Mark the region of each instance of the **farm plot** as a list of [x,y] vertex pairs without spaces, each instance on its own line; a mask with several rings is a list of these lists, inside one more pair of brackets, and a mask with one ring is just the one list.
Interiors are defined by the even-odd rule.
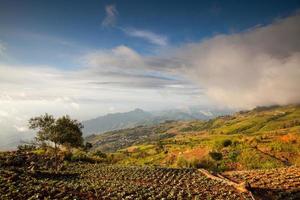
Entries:
[[173,169],[169,168],[137,167],[109,166],[97,164],[76,163],[68,165],[64,171],[55,175],[46,171],[35,172],[35,173],[26,172],[19,168],[8,168],[0,169],[0,199],[223,199],[251,199],[247,194],[240,193],[232,187],[218,181],[210,179],[205,176],[196,170],[190,169]]
[[293,200],[300,199],[300,167],[289,167],[287,168],[281,168],[266,170],[251,170],[247,171],[225,172],[223,175],[228,178],[235,182],[240,182],[247,181],[250,185],[251,189],[250,189],[256,198],[257,199],[267,199],[271,200],[276,199],[276,200],[280,199],[284,200],[286,199]]

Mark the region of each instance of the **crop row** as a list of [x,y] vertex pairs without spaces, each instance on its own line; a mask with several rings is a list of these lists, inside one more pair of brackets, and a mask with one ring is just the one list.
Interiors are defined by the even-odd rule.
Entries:
[[248,199],[247,195],[238,193],[234,188],[214,180],[209,179],[196,170],[190,169],[177,169],[165,168],[108,166],[98,164],[77,163],[69,164],[64,171],[58,174],[53,174],[46,171],[40,171],[33,173],[27,172],[21,169],[0,169],[0,189],[1,199]]

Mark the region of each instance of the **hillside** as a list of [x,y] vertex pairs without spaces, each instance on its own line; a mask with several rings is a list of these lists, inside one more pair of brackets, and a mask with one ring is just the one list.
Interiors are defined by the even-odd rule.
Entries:
[[[114,152],[115,156],[119,158],[119,162],[125,164],[140,164],[170,166],[188,166],[197,165],[220,170],[252,169],[263,168],[271,168],[296,164],[300,164],[299,152],[300,148],[300,105],[261,107],[248,111],[242,111],[231,115],[219,117],[205,121],[198,120],[186,122],[169,122],[151,127],[146,127],[142,126],[134,128],[121,130],[87,138],[87,141],[94,143],[94,150],[100,150],[106,152]],[[217,161],[211,158],[212,152],[220,155],[222,159]]]
[[125,148],[135,144],[140,144],[172,137],[176,136],[169,131],[173,128],[184,122],[167,121],[154,126],[138,126],[134,128],[131,128],[113,131],[97,135],[92,135],[87,137],[86,140],[92,143],[95,149],[100,150],[106,152],[114,152],[123,148]]

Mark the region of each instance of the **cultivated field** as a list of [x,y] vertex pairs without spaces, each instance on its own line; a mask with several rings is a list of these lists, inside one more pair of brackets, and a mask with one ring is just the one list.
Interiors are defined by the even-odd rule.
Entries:
[[69,164],[61,173],[56,174],[46,171],[27,172],[21,168],[2,168],[0,171],[0,199],[6,200],[7,199],[142,199],[221,199],[251,199],[249,195],[241,193],[234,188],[221,182],[214,180],[208,178],[195,169],[179,169],[146,167],[127,167],[97,164],[77,163]]
[[251,170],[247,171],[227,172],[222,175],[230,179],[235,182],[242,182],[246,181],[250,184],[252,193],[256,196],[257,199],[271,199],[269,200],[276,199],[300,199],[300,167],[290,167],[286,168],[282,168],[266,170]]

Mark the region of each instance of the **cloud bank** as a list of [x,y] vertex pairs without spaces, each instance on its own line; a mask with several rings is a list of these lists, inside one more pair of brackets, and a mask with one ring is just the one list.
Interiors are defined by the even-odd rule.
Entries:
[[206,88],[206,93],[211,99],[220,104],[238,108],[249,108],[261,105],[299,103],[300,99],[299,87],[300,83],[300,42],[299,38],[300,32],[300,14],[295,15],[284,19],[277,20],[270,25],[263,27],[255,27],[244,32],[230,35],[219,35],[201,42],[189,44],[177,49],[173,58],[180,63],[179,70],[202,87]]
[[[119,61],[128,67],[132,66],[141,67],[181,77],[187,80],[192,81],[204,90],[205,95],[216,104],[240,109],[251,108],[260,105],[300,103],[300,93],[298,93],[300,82],[300,13],[296,14],[286,18],[276,20],[272,23],[266,26],[257,26],[243,32],[231,34],[222,34],[197,42],[182,45],[181,47],[174,47],[164,51],[159,55],[151,57],[140,56],[131,52],[124,56],[124,60],[118,58]],[[140,37],[145,37],[144,31],[132,30],[127,33]],[[161,41],[158,37],[152,37],[157,39],[156,44],[165,45],[163,38]],[[101,62],[106,59],[100,58]]]
[[149,57],[139,55],[131,49],[123,47],[119,47],[113,50],[110,54],[100,53],[98,56],[90,57],[91,62],[102,69],[106,66],[117,67],[117,69],[125,68],[132,71],[139,70],[151,70],[179,77],[197,84],[201,90],[214,104],[233,108],[242,109],[252,108],[256,106],[263,105],[300,103],[300,93],[298,92],[300,83],[300,13],[294,15],[283,19],[278,19],[266,26],[257,26],[243,32],[231,34],[222,34],[197,42],[182,45],[181,47],[174,47],[164,51],[159,55]]

